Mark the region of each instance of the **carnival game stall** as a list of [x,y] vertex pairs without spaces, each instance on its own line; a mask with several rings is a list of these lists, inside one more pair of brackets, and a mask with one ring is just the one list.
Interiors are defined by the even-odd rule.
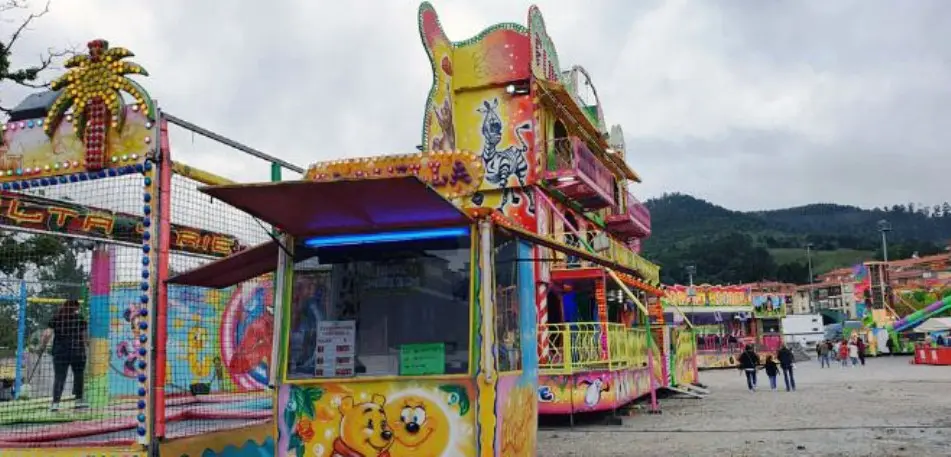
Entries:
[[736,367],[738,356],[746,345],[753,344],[761,354],[761,358],[775,350],[763,344],[760,327],[755,316],[751,290],[748,286],[716,286],[707,284],[694,286],[673,285],[665,288],[664,308],[665,318],[677,325],[687,317],[692,324],[697,350],[698,367],[702,369]]

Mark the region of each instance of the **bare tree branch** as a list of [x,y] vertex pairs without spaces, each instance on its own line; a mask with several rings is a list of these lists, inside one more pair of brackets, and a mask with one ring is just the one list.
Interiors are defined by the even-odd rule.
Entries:
[[[32,21],[41,17],[49,13],[50,1],[48,0],[45,5],[43,10],[38,13],[30,13],[8,40],[6,46],[8,52],[12,49],[16,41],[24,30],[26,30]],[[25,3],[17,0],[10,0],[9,4],[13,5],[20,8],[25,8]]]
[[[70,47],[63,50],[48,49],[46,53],[40,55],[37,63],[23,68],[11,68],[11,62],[14,46],[17,42],[36,20],[43,17],[50,12],[50,0],[47,0],[42,10],[28,13],[22,20],[11,35],[4,41],[0,37],[0,84],[8,82],[28,88],[41,89],[49,86],[49,81],[44,81],[40,79],[43,72],[55,68],[55,63],[64,57],[76,54],[76,46]],[[0,13],[16,10],[29,10],[28,0],[4,0],[0,5]],[[9,115],[10,109],[0,104],[0,112]]]

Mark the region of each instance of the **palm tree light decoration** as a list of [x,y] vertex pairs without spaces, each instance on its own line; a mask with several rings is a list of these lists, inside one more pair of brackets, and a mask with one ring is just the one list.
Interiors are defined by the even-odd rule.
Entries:
[[73,108],[73,125],[75,133],[84,144],[86,169],[93,171],[105,168],[110,128],[116,128],[121,133],[124,124],[125,108],[122,92],[129,94],[134,100],[133,110],[141,109],[149,120],[154,120],[155,111],[153,103],[145,90],[125,75],[136,74],[148,76],[148,72],[139,65],[122,59],[134,56],[132,52],[122,47],[110,48],[107,40],[97,39],[88,43],[89,54],[72,56],[65,64],[66,73],[51,83],[51,90],[63,90],[51,106],[44,124],[45,133],[52,139],[68,109]]

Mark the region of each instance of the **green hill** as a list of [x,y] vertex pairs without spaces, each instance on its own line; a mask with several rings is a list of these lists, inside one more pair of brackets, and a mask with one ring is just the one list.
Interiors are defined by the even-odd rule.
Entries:
[[644,243],[644,255],[662,266],[662,275],[665,282],[687,282],[686,265],[696,266],[695,282],[732,283],[772,280],[800,283],[809,281],[805,245],[812,244],[814,275],[838,268],[881,257],[881,236],[877,226],[878,220],[886,219],[893,229],[889,234],[889,258],[907,258],[917,251],[921,256],[943,251],[951,238],[951,204],[916,209],[913,205],[895,205],[871,210],[835,204],[817,204],[785,209],[750,212],[734,211],[688,195],[674,193],[646,201],[652,217],[653,236]]

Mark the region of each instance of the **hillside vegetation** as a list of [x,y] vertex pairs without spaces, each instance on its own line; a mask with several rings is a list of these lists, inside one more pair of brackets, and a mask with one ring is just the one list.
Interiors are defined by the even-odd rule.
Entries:
[[890,259],[907,258],[916,252],[921,256],[945,251],[951,236],[951,206],[947,203],[932,206],[900,205],[871,209],[833,204],[815,204],[785,209],[750,212],[734,211],[688,195],[673,193],[646,202],[652,216],[653,236],[644,243],[644,256],[662,265],[662,278],[666,283],[687,281],[686,265],[696,266],[695,282],[735,283],[771,280],[798,283],[808,283],[806,244],[812,244],[813,272],[817,275],[839,267],[850,266],[863,261],[882,258],[880,233],[877,226],[879,220],[887,220],[893,229],[888,234],[888,251]]

